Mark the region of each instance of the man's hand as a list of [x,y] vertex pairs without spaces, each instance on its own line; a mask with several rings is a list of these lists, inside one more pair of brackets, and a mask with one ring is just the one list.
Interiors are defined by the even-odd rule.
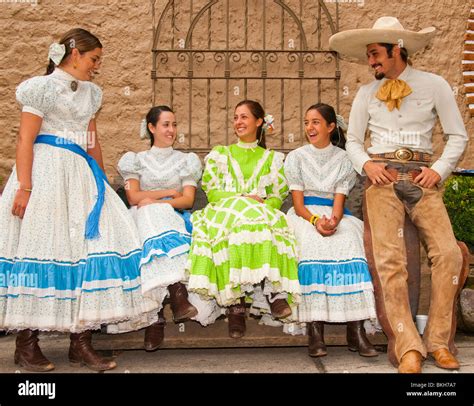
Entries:
[[437,172],[430,168],[426,167],[422,166],[424,167],[421,167],[421,172],[413,181],[414,183],[426,188],[432,188],[436,185],[441,181],[441,177]]
[[389,184],[396,181],[392,175],[386,170],[387,163],[379,163],[372,161],[368,161],[364,164],[363,169],[374,186],[375,185],[384,185]]

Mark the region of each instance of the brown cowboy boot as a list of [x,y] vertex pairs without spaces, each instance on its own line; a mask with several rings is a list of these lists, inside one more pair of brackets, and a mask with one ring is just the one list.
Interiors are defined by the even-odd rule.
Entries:
[[398,373],[422,373],[422,354],[415,350],[410,350],[405,353],[402,357],[399,364],[398,369]]
[[92,335],[92,330],[88,330],[81,333],[71,333],[70,337],[69,360],[72,366],[81,365],[85,365],[89,368],[96,371],[103,371],[115,368],[117,365],[114,361],[101,357],[93,348],[91,343]]
[[159,316],[158,321],[152,324],[145,329],[144,347],[146,351],[154,351],[158,349],[162,345],[164,338],[164,330],[166,322],[164,315],[164,310],[163,308],[159,311],[158,316]]
[[308,328],[308,350],[309,356],[314,357],[321,357],[327,355],[327,350],[326,346],[324,342],[324,321],[314,321],[307,324]]
[[244,336],[246,329],[245,317],[246,315],[245,302],[245,298],[240,298],[240,304],[234,305],[229,306],[227,314],[228,320],[228,326],[229,336],[232,338],[240,338]]
[[369,357],[373,357],[378,356],[378,353],[371,343],[369,341],[366,335],[365,329],[363,326],[363,320],[347,322],[347,342],[349,351],[353,351],[354,352],[358,351],[360,356]]
[[445,348],[441,348],[429,354],[434,358],[436,366],[440,368],[451,370],[456,370],[460,368],[460,365],[458,361],[455,357],[449,350]]
[[38,336],[39,332],[36,330],[27,329],[19,332],[16,338],[16,347],[14,355],[14,362],[27,370],[35,372],[45,372],[53,370],[55,367],[43,354],[38,344]]
[[[292,313],[291,309],[288,303],[285,299],[277,299],[272,302],[268,301],[269,302],[272,316],[276,319],[279,319],[287,317],[291,315]],[[272,298],[277,294],[271,294]]]
[[198,311],[188,300],[188,293],[186,288],[184,284],[179,282],[172,285],[168,286],[168,290],[170,294],[170,303],[173,314],[173,321],[178,322],[187,319],[189,319],[197,315]]

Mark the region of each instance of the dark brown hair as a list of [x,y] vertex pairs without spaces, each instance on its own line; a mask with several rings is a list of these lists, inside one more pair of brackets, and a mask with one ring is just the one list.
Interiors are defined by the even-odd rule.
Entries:
[[148,125],[148,124],[152,124],[155,127],[158,122],[162,112],[170,112],[174,114],[173,110],[169,107],[165,105],[159,105],[161,106],[156,106],[151,108],[147,114],[146,116],[146,120],[147,126],[146,128],[151,141],[151,146],[155,145],[154,144],[154,137],[153,133],[149,130]]
[[257,131],[257,135],[258,145],[266,149],[265,135],[265,131],[263,127],[265,115],[265,112],[261,104],[256,101],[252,100],[243,100],[236,105],[235,110],[239,107],[244,105],[248,107],[253,116],[257,119],[262,119],[262,124],[258,127]]
[[[81,54],[86,52],[91,51],[97,48],[102,48],[102,45],[99,39],[88,31],[84,29],[80,28],[72,29],[65,33],[59,41],[59,44],[65,44],[66,52],[62,60],[63,61],[71,55],[73,49],[76,48]],[[47,75],[51,74],[54,71],[56,64],[50,59],[47,67],[46,74]]]
[[306,111],[306,113],[311,110],[317,110],[325,120],[327,123],[327,125],[334,123],[335,125],[334,129],[330,132],[330,142],[334,145],[344,150],[346,141],[345,136],[343,129],[338,126],[337,121],[336,113],[333,107],[327,104],[323,103],[318,103],[309,107]]
[[[395,44],[383,43],[378,43],[378,45],[383,46],[387,51],[388,57],[391,58],[393,57],[393,48],[399,45]],[[411,63],[408,58],[409,58],[408,52],[405,47],[401,47],[400,50],[400,55],[403,61],[406,63],[411,65]]]

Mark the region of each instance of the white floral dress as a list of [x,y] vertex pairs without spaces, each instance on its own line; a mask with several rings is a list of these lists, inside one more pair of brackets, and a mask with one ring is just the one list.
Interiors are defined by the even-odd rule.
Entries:
[[[144,327],[157,320],[157,302],[142,297],[139,263],[141,253],[139,239],[135,224],[122,201],[110,186],[106,183],[104,203],[100,215],[99,227],[100,237],[93,239],[85,239],[85,224],[98,195],[94,176],[86,160],[78,154],[59,147],[45,144],[35,144],[32,171],[32,190],[23,220],[12,215],[11,211],[18,185],[16,167],[12,171],[0,200],[0,329],[31,329],[78,332],[99,328],[104,324],[126,321],[133,330]],[[87,146],[88,126],[101,104],[102,90],[92,82],[78,81],[77,92],[71,89],[72,76],[58,68],[50,75],[30,78],[18,86],[16,96],[24,111],[42,117],[41,134],[48,134],[72,141],[85,150]]]
[[[142,293],[146,296],[152,298],[162,305],[163,301],[168,295],[168,286],[178,282],[187,283],[189,275],[186,271],[186,267],[191,241],[191,230],[187,227],[182,215],[169,204],[165,203],[156,203],[140,207],[132,206],[130,210],[138,228],[142,249],[140,264],[142,279]],[[175,150],[171,147],[165,148],[159,148],[154,146],[148,150],[137,153],[128,152],[119,160],[118,171],[125,180],[134,179],[140,181],[140,189],[144,191],[173,189],[182,192],[185,186],[196,186],[202,175],[202,166],[199,157],[193,153],[185,153]],[[202,300],[197,293],[189,292],[189,300],[198,310],[198,315],[192,318],[204,325],[212,324],[221,315],[221,311],[213,300]]]
[[[372,282],[365,255],[363,241],[363,222],[353,216],[345,214],[339,224],[336,233],[329,237],[322,237],[309,222],[296,214],[292,207],[286,216],[295,233],[299,257],[298,274],[302,292],[301,302],[298,307],[298,318],[300,322],[322,321],[331,322],[342,322],[371,319],[376,317]],[[307,209],[313,214],[330,218],[332,213],[332,205],[330,201],[323,205],[316,204],[315,200],[333,199],[336,193],[348,195],[356,180],[356,174],[345,151],[331,144],[325,148],[319,149],[309,144],[288,153],[285,163],[285,173],[291,191],[303,191]]]

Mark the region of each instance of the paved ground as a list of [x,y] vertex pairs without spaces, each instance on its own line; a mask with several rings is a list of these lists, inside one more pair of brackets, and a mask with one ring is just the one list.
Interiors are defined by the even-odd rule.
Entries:
[[[106,373],[269,373],[395,373],[396,369],[389,364],[384,346],[376,346],[381,352],[377,358],[363,358],[341,346],[330,346],[328,350],[328,356],[315,359],[308,357],[306,347],[197,349],[162,349],[152,353],[148,353],[142,350],[104,351],[107,355],[113,355],[118,363],[117,369]],[[84,367],[80,368],[71,367],[67,361],[68,339],[65,335],[54,335],[41,338],[41,345],[45,354],[56,366],[56,372],[63,373],[77,372],[84,373],[93,372]],[[474,336],[458,335],[456,342],[459,349],[459,359],[461,363],[461,373],[474,373]],[[13,362],[14,336],[0,337],[0,373],[23,372]],[[427,359],[424,364],[424,372],[432,373],[447,372],[436,367],[432,359]]]

